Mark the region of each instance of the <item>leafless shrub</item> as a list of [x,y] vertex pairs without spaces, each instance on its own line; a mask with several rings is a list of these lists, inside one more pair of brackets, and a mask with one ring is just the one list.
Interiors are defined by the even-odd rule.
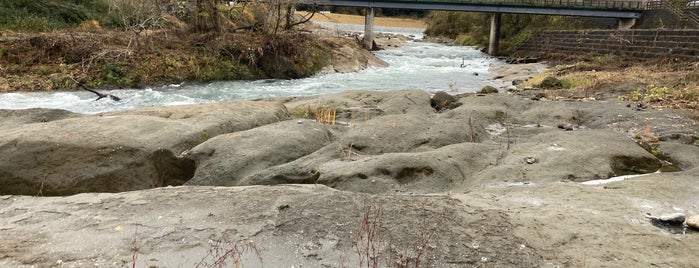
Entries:
[[342,160],[345,161],[356,161],[360,155],[358,152],[353,150],[353,144],[349,144],[346,148],[344,146],[340,145],[340,151],[343,157]]
[[355,240],[352,245],[357,255],[359,263],[359,267],[375,268],[379,267],[381,257],[381,253],[386,244],[387,230],[383,223],[383,216],[384,211],[382,205],[373,205],[369,203],[365,203],[362,209],[362,213],[359,226]]
[[110,5],[110,11],[119,14],[120,22],[125,31],[131,32],[134,34],[132,40],[129,41],[129,47],[131,47],[131,42],[134,41],[137,48],[141,48],[141,37],[145,36],[147,39],[149,36],[149,32],[155,30],[161,30],[165,29],[166,16],[165,9],[160,1],[154,0],[111,0]]
[[234,268],[242,267],[242,257],[247,253],[252,252],[258,258],[260,265],[264,262],[262,260],[262,255],[263,248],[259,246],[251,240],[246,239],[238,240],[232,240],[228,235],[224,234],[223,236],[215,241],[210,241],[210,247],[206,256],[203,257],[200,262],[196,264],[195,268],[218,268],[229,267],[226,265],[230,262]]
[[384,225],[384,211],[382,206],[365,202],[362,209],[359,227],[355,240],[351,245],[358,257],[359,267],[373,268],[382,267],[410,268],[431,267],[430,254],[430,250],[437,247],[430,242],[437,236],[439,228],[443,225],[447,217],[447,213],[446,208],[432,223],[428,222],[430,218],[427,210],[423,208],[420,216],[421,220],[417,228],[417,237],[414,242],[402,246],[392,245],[390,238],[395,235]]
[[587,122],[587,119],[585,115],[582,111],[578,110],[576,110],[573,112],[573,116],[571,117],[571,121],[573,121],[573,123],[579,127],[583,125]]
[[428,221],[427,211],[423,209],[421,216],[421,221],[418,227],[418,238],[411,244],[406,245],[402,251],[394,253],[391,257],[392,261],[392,267],[401,268],[408,268],[431,267],[430,250],[436,248],[436,246],[430,243],[438,233],[439,227],[445,222],[447,215],[446,208],[431,225]]

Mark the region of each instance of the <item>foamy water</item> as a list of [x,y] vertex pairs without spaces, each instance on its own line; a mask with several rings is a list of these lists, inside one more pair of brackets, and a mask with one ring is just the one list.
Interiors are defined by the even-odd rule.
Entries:
[[[382,91],[409,89],[418,89],[434,92],[443,90],[455,93],[464,92],[474,92],[486,85],[495,85],[487,68],[504,63],[499,60],[470,47],[454,46],[425,42],[411,41],[401,47],[374,52],[377,56],[389,63],[390,67],[380,68],[373,67],[354,73],[339,73],[323,74],[303,79],[289,80],[274,79],[251,81],[220,81],[204,84],[188,83],[143,89],[128,89],[101,91],[120,97],[121,101],[117,102],[106,98],[95,102],[95,94],[86,91],[66,92],[8,93],[0,94],[0,109],[53,108],[88,114],[129,109],[146,106],[158,106],[214,102],[220,101],[253,99],[283,96],[300,96],[333,93],[353,89],[375,90]],[[421,29],[399,28],[384,28],[377,27],[376,31],[415,36],[421,38]],[[342,30],[352,30],[355,26],[359,32],[363,26],[351,25]]]

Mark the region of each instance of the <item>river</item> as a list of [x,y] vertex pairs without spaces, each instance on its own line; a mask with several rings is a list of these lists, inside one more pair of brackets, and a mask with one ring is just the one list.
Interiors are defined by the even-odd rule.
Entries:
[[[64,91],[32,93],[26,92],[0,94],[0,109],[52,108],[63,109],[78,113],[93,114],[102,112],[131,109],[139,107],[216,102],[220,101],[254,99],[283,96],[299,96],[332,93],[353,89],[378,90],[382,91],[408,89],[421,89],[432,93],[442,90],[453,93],[474,92],[486,85],[497,85],[488,71],[489,67],[505,63],[471,47],[451,46],[417,40],[405,43],[402,47],[383,50],[374,53],[389,64],[389,68],[370,68],[354,73],[340,73],[322,74],[303,79],[291,80],[274,79],[251,81],[221,81],[203,84],[187,83],[142,89],[121,89],[102,92],[121,97],[121,101],[114,101],[106,98],[95,102],[95,95],[85,91],[68,92]],[[404,28],[376,27],[375,32],[387,32],[414,36],[418,39],[423,37],[419,29]],[[345,30],[361,31],[360,26],[327,24],[323,26]]]

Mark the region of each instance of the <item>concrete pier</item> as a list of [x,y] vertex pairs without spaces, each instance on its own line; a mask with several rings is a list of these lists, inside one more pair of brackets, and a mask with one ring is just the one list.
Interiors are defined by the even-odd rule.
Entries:
[[364,41],[364,47],[368,50],[372,50],[373,48],[373,44],[374,36],[373,32],[374,20],[375,12],[373,8],[366,8],[365,11],[366,11],[365,20],[364,38],[363,43]]
[[489,41],[488,54],[494,56],[498,53],[499,45],[499,40],[501,24],[501,13],[492,13],[491,16],[490,37]]
[[634,18],[619,18],[618,21],[618,29],[621,30],[626,30],[630,29],[635,25],[636,21],[636,19]]

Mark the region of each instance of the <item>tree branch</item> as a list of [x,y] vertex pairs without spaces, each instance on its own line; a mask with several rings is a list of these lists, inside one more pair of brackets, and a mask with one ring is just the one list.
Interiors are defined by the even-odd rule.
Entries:
[[89,88],[82,83],[76,80],[72,77],[70,77],[79,87],[85,90],[93,93],[97,95],[98,97],[95,101],[99,100],[103,98],[108,97],[115,101],[119,101],[122,100],[118,97],[110,94],[105,94],[101,93]]

